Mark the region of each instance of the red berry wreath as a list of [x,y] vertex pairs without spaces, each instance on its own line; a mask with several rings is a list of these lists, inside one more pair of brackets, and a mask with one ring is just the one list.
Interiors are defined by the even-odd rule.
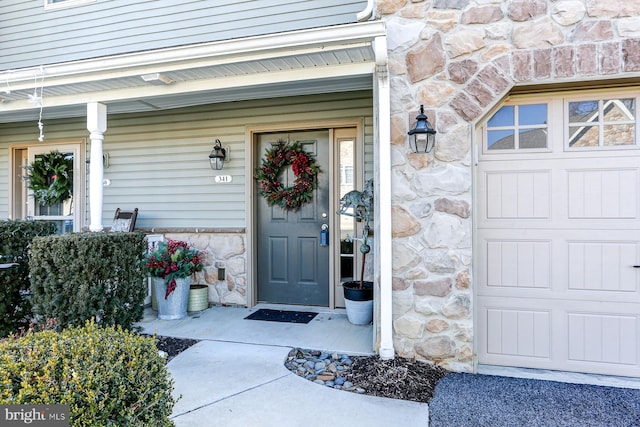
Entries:
[[[311,201],[313,196],[313,191],[317,185],[317,175],[321,169],[315,163],[314,158],[308,155],[302,148],[299,142],[291,144],[281,142],[271,149],[267,149],[260,168],[257,168],[255,177],[258,181],[260,186],[260,194],[266,199],[269,206],[277,205],[286,210],[298,210],[302,205]],[[292,186],[285,188],[278,178],[282,169],[290,165],[296,178]]]

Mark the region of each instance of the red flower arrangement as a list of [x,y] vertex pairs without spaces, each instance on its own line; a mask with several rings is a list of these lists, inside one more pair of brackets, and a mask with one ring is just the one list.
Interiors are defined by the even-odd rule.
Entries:
[[[317,185],[317,175],[321,169],[315,164],[315,160],[306,153],[298,141],[290,145],[280,140],[277,146],[266,150],[266,155],[262,162],[262,166],[256,169],[256,178],[260,186],[260,194],[266,199],[269,206],[277,205],[286,210],[298,210],[302,205],[311,201],[313,196],[313,191]],[[290,165],[295,177],[293,185],[285,188],[279,180],[279,176],[283,168]]]
[[190,277],[193,273],[204,269],[204,257],[206,252],[194,248],[186,242],[167,239],[167,242],[160,242],[157,247],[146,256],[145,265],[148,269],[149,273],[152,277],[162,278],[167,281],[167,286],[165,300],[176,288],[176,279]]

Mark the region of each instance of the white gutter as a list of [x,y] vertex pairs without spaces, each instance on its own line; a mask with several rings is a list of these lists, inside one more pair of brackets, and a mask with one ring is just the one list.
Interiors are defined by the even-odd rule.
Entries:
[[357,18],[358,22],[366,21],[371,18],[371,17],[373,13],[374,0],[368,0],[367,7],[366,5],[365,9],[357,14]]
[[395,355],[393,340],[393,328],[392,309],[393,305],[392,282],[392,226],[391,203],[391,140],[390,122],[391,118],[390,109],[390,85],[387,65],[388,59],[386,37],[381,36],[374,39],[374,49],[376,61],[376,79],[378,144],[377,163],[378,174],[377,179],[379,183],[376,207],[376,211],[378,226],[377,252],[379,256],[380,286],[379,308],[380,312],[379,322],[380,334],[379,356],[383,359],[393,359]]
[[[33,87],[34,76],[41,76],[44,68],[47,84],[53,86],[59,84],[57,78],[73,76],[75,82],[82,81],[77,78],[81,75],[94,75],[129,70],[121,75],[108,75],[109,78],[138,74],[140,69],[155,66],[158,71],[193,68],[193,61],[218,60],[229,57],[232,63],[240,60],[253,60],[253,55],[262,56],[267,52],[271,56],[280,51],[285,55],[291,55],[298,49],[310,48],[320,51],[343,47],[350,44],[369,43],[376,37],[385,35],[385,26],[380,20],[332,27],[326,27],[272,34],[177,47],[62,63],[5,71],[0,74],[0,81],[17,90],[22,89],[18,85],[23,83],[26,88]],[[198,64],[199,67],[208,64]]]

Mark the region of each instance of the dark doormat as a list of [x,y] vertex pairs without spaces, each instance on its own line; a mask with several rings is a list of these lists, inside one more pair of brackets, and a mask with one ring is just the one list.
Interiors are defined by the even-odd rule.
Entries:
[[258,320],[279,322],[300,323],[308,323],[318,314],[313,312],[293,311],[276,310],[268,309],[260,309],[244,318],[251,320]]

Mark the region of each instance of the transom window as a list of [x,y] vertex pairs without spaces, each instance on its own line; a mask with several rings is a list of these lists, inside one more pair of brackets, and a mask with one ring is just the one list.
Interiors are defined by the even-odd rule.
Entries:
[[548,148],[547,115],[547,104],[530,104],[526,105],[507,105],[502,107],[491,117],[487,123],[487,143],[486,147],[488,151],[501,150],[511,150],[544,149]]
[[608,98],[606,99],[594,99],[568,102],[566,106],[568,121],[568,148],[627,146],[636,144],[636,98]]

